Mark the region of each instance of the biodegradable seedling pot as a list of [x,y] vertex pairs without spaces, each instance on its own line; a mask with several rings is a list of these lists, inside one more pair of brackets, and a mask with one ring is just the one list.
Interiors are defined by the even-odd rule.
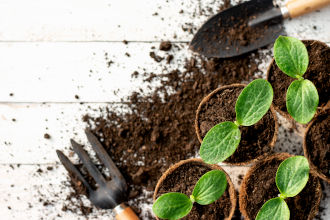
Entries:
[[[272,106],[259,122],[251,126],[240,126],[241,136],[241,140],[234,154],[224,161],[225,163],[239,165],[243,165],[251,163],[269,154],[274,146],[277,138],[278,128],[277,120],[275,112]],[[236,117],[235,110],[235,104],[240,93],[246,85],[242,84],[233,84],[218,88],[206,96],[201,102],[197,110],[195,121],[195,130],[198,138],[201,144],[206,133],[215,125],[221,122],[228,121],[235,121]]]
[[315,171],[316,175],[329,183],[330,183],[330,163],[329,159],[330,151],[330,143],[329,139],[330,131],[329,133],[330,115],[330,109],[326,109],[318,115],[311,122],[308,126],[305,133],[304,138],[303,147],[305,156],[308,160],[311,168]]
[[[306,79],[310,80],[314,84],[317,89],[319,96],[319,105],[318,109],[324,108],[329,102],[328,94],[330,93],[329,89],[330,87],[330,76],[329,72],[330,66],[330,48],[324,43],[319,41],[313,40],[303,40],[302,42],[304,43],[307,49],[309,58],[309,64],[306,71],[303,76]],[[270,82],[273,88],[274,94],[274,98],[273,103],[275,110],[279,112],[283,116],[288,119],[292,124],[294,121],[287,111],[286,104],[286,96],[288,88],[292,82],[296,79],[289,76],[280,70],[276,63],[274,59],[273,59],[268,67],[266,79]],[[307,125],[302,125],[297,122],[298,133],[302,136]]]
[[[272,198],[278,197],[280,193],[276,185],[275,180],[277,170],[282,161],[292,156],[294,156],[287,153],[280,153],[269,156],[258,162],[250,168],[248,172],[243,179],[239,194],[239,207],[244,219],[251,220],[255,219],[258,212],[265,202]],[[290,211],[290,219],[312,220],[318,212],[322,194],[320,182],[318,178],[311,169],[307,184],[301,192],[294,197],[285,199]]]
[[219,170],[223,171],[226,175],[227,183],[227,187],[223,195],[215,202],[209,205],[201,205],[194,203],[193,207],[190,213],[182,219],[196,220],[205,219],[211,220],[214,219],[223,219],[230,220],[234,213],[236,206],[236,195],[235,191],[234,186],[229,176],[220,166],[216,165],[212,165],[204,163],[201,159],[187,159],[179,162],[170,167],[161,177],[158,182],[155,189],[153,197],[154,201],[161,195],[165,193],[172,192],[180,192],[185,194],[190,195],[196,183],[201,176],[207,172],[213,170]]

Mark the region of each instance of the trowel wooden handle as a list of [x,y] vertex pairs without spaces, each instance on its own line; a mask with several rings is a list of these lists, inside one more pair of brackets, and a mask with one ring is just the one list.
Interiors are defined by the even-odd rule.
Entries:
[[114,209],[114,210],[116,214],[115,216],[116,220],[139,220],[139,218],[138,217],[130,207],[125,205],[126,204],[121,204]]
[[308,13],[321,8],[329,4],[330,4],[330,0],[291,0],[286,4],[287,10],[288,8],[289,16],[292,18],[297,17],[304,14]]

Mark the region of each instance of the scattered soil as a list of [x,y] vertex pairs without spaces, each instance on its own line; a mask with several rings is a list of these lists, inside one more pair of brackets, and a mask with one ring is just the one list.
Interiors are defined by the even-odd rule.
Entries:
[[[195,185],[201,176],[212,169],[209,168],[199,163],[193,162],[195,163],[187,163],[180,166],[167,176],[160,187],[156,197],[158,198],[162,194],[170,192],[179,192],[183,193],[187,195],[191,195]],[[190,213],[182,219],[191,220],[209,220],[224,219],[229,217],[232,206],[231,204],[229,191],[227,186],[226,190],[219,200],[209,205],[200,205],[195,203]]]
[[319,172],[323,173],[328,179],[330,182],[330,132],[329,128],[330,122],[330,108],[328,110],[319,115],[311,125],[311,126],[307,132],[306,137],[305,147],[308,153],[308,159],[317,167]]
[[[247,175],[243,180],[244,192],[240,191],[240,208],[244,216],[244,211],[247,215],[248,219],[255,219],[258,212],[264,203],[270,199],[278,196],[279,192],[276,186],[275,179],[277,168],[283,160],[289,157],[289,154],[280,154],[281,156],[274,157],[260,162],[253,167],[251,169]],[[319,179],[311,174],[309,180],[303,191],[293,198],[287,198],[286,201],[290,210],[290,219],[309,220],[313,219],[316,214],[317,214],[321,196],[322,194]]]
[[154,59],[155,61],[159,63],[160,62],[165,58],[157,55],[156,55],[154,51],[153,51],[149,53],[150,57]]
[[[151,86],[155,80],[160,80],[160,84],[151,95],[146,95],[141,91],[134,92],[128,98],[123,100],[127,103],[120,109],[99,109],[99,117],[86,115],[83,119],[91,130],[100,140],[125,177],[128,182],[130,199],[138,198],[144,190],[153,191],[159,177],[169,166],[183,159],[194,157],[198,151],[200,144],[196,136],[194,129],[195,112],[200,102],[208,93],[224,84],[247,82],[255,78],[255,74],[258,70],[256,61],[257,57],[251,54],[229,59],[207,59],[196,57],[186,60],[183,70],[176,69],[168,71],[166,65],[160,74],[147,73],[140,74],[137,70],[132,75],[133,79],[142,75],[145,80],[145,84]],[[134,203],[136,207],[140,204]],[[146,196],[145,201],[149,200]]]
[[254,44],[256,43],[264,45],[262,38],[273,35],[278,35],[280,30],[277,25],[274,25],[266,21],[260,25],[249,26],[248,22],[256,18],[260,12],[265,10],[265,7],[271,7],[263,2],[263,6],[252,8],[250,3],[245,2],[248,4],[244,6],[241,9],[233,8],[230,13],[226,12],[220,16],[214,16],[198,31],[198,35],[195,36],[192,42],[191,47],[193,50],[211,57],[224,57],[231,56],[234,52],[241,54],[252,49]]
[[[128,97],[122,99],[123,105],[115,109],[111,106],[105,109],[95,109],[94,114],[99,111],[99,116],[84,115],[83,119],[91,130],[99,139],[122,173],[127,181],[129,199],[133,209],[140,215],[141,219],[153,219],[151,214],[141,214],[141,203],[151,203],[151,193],[145,195],[145,191],[153,191],[159,177],[169,166],[183,159],[195,157],[200,145],[194,130],[194,120],[196,110],[200,102],[208,93],[225,84],[248,82],[256,78],[262,72],[257,68],[261,58],[258,54],[251,53],[228,59],[207,59],[196,55],[191,58],[176,57],[176,51],[182,47],[171,43],[171,50],[160,52],[153,48],[149,55],[158,63],[167,64],[177,61],[184,62],[178,69],[170,69],[172,65],[164,65],[158,73],[148,72],[142,67],[138,71],[134,71],[131,76],[132,80],[141,76],[144,80],[143,88],[154,87],[154,92],[146,94],[143,90],[139,88]],[[79,192],[83,192],[83,186],[73,181],[74,188],[76,192],[67,198],[72,207],[77,207],[88,216],[90,210],[74,199],[80,201]],[[188,23],[187,32],[197,29]],[[226,0],[225,8],[230,6],[230,1]],[[201,13],[211,13],[207,10],[203,9]],[[161,83],[155,89],[155,81]],[[157,55],[158,52],[163,56]]]
[[169,51],[170,50],[172,46],[171,42],[167,41],[164,41],[160,43],[159,49],[163,51]]
[[[318,91],[319,97],[319,107],[322,107],[328,104],[329,99],[330,89],[330,75],[329,71],[330,67],[330,48],[323,43],[315,41],[306,40],[302,42],[306,45],[309,56],[309,65],[307,70],[303,77],[313,82],[316,87]],[[269,68],[268,73],[267,79],[271,84],[273,88],[274,92],[274,101],[273,99],[274,106],[284,114],[288,114],[286,107],[286,92],[289,86],[295,79],[288,76],[279,69],[276,64],[274,59]]]
[[50,139],[52,137],[47,133],[45,133],[44,136],[45,139]]
[[[235,153],[224,162],[231,163],[241,163],[250,161],[264,155],[271,153],[273,143],[272,143],[276,130],[275,120],[270,110],[269,110],[259,122],[252,126],[240,126],[241,136],[241,141]],[[237,99],[244,86],[242,85],[237,85],[237,87],[230,87],[219,91],[212,95],[209,100],[200,106],[200,111],[198,117],[198,128],[199,128],[202,139],[210,129],[217,124],[226,121],[230,121],[234,122],[236,120],[235,105]]]
[[[248,25],[247,21],[252,20],[255,16],[254,17],[246,19],[239,19],[235,25],[223,28],[222,27],[219,35],[218,35],[222,41],[228,42],[229,46],[235,44],[235,42],[239,42],[237,46],[246,46],[253,43],[254,42],[258,39],[262,37],[267,29],[263,28],[252,28]],[[235,18],[231,16],[231,20],[235,20]],[[239,47],[236,48],[239,49]]]

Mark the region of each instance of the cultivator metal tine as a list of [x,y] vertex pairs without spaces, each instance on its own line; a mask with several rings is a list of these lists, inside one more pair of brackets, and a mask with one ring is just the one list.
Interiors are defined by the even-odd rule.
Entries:
[[85,130],[86,136],[92,147],[101,161],[109,170],[112,180],[116,181],[118,184],[119,185],[124,186],[125,191],[127,189],[127,185],[125,180],[123,176],[113,161],[105,150],[102,145],[94,135],[89,130]]
[[62,152],[58,150],[56,150],[57,155],[61,162],[68,172],[72,174],[79,179],[82,183],[87,189],[90,193],[92,190],[92,189],[90,185],[88,183],[84,178],[80,172]]
[[90,175],[93,177],[97,184],[98,184],[101,186],[105,186],[106,184],[106,180],[91,160],[87,153],[86,152],[82,147],[82,146],[77,143],[72,139],[71,138],[71,142],[74,152],[77,153],[84,166],[86,167]]

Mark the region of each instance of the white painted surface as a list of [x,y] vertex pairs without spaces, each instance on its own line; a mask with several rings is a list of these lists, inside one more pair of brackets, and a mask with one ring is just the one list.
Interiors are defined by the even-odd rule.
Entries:
[[[0,43],[0,71],[1,75],[0,86],[0,100],[3,102],[113,102],[120,102],[120,98],[126,96],[141,86],[141,82],[140,78],[132,80],[130,75],[136,70],[143,74],[143,67],[149,72],[159,73],[166,62],[157,63],[148,55],[154,45],[157,49],[157,55],[164,57],[166,53],[158,51],[159,43],[130,43],[126,45],[121,42],[99,43],[55,43],[43,43]],[[179,51],[174,46],[171,53],[175,53],[176,58],[172,61],[172,68],[182,67],[183,62],[181,58],[188,55],[187,44],[177,44],[175,46],[186,49]],[[110,60],[114,62],[108,68],[108,63]],[[75,94],[79,94],[79,100],[75,99]],[[115,94],[113,93],[119,89],[119,93]],[[8,94],[14,93],[12,97]],[[129,57],[125,54],[129,53]]]
[[[184,1],[170,0],[166,1],[162,0],[146,0],[142,1],[130,0],[110,1],[112,0],[59,0],[55,1],[49,0],[32,0],[28,1],[12,0],[2,0],[0,3],[0,41],[121,41],[125,39],[131,41],[158,41],[162,39],[166,39],[174,41],[189,41],[192,35],[183,31],[182,27],[188,27],[186,23],[193,23],[195,27],[198,27],[210,17],[201,13],[202,10],[207,11],[206,7],[212,8],[215,13],[220,4],[220,1],[210,0],[197,1],[192,0]],[[303,38],[307,37],[324,41],[329,41],[330,33],[330,28],[327,24],[330,20],[330,6],[317,12],[315,12],[291,22],[286,22],[288,35]],[[317,30],[313,30],[313,26],[317,26]],[[322,24],[317,21],[323,20]],[[183,9],[183,13],[179,12]]]
[[[81,119],[82,115],[93,112],[88,106],[95,108],[107,106],[106,102],[120,102],[119,98],[112,93],[118,89],[122,90],[117,94],[121,98],[142,84],[140,80],[131,81],[130,74],[142,66],[149,71],[161,69],[161,64],[155,63],[148,55],[153,45],[157,48],[161,39],[167,39],[178,42],[189,42],[193,35],[183,31],[181,27],[189,27],[188,23],[193,23],[198,28],[209,16],[199,14],[207,6],[212,6],[214,13],[219,5],[218,1],[210,0],[201,1],[149,0],[140,1],[132,0],[111,1],[107,0],[94,1],[90,0],[60,0],[56,1],[44,0],[21,1],[15,0],[0,0],[0,159],[0,207],[1,219],[7,220],[16,219],[83,219],[80,215],[61,211],[66,195],[70,192],[70,187],[64,187],[67,183],[66,171],[56,163],[55,149],[63,149],[66,153],[69,146],[69,139],[73,137],[78,141],[87,143],[82,131],[85,126]],[[285,29],[289,35],[303,39],[316,39],[330,43],[330,6],[321,10],[291,21],[285,21]],[[281,127],[277,149],[288,151],[301,146],[301,138],[294,134],[288,137],[284,128]],[[175,48],[176,59],[173,63],[173,68],[182,68],[182,59],[190,56],[186,43],[177,43],[179,47],[186,48],[178,52]],[[237,187],[237,174],[244,174],[247,168],[224,166],[231,175]],[[322,213],[322,219],[330,219],[329,196],[329,185],[325,184],[328,197],[323,200],[323,207],[327,207]],[[94,211],[90,219],[111,219],[111,213],[107,211]],[[42,201],[37,201],[41,196],[56,205],[44,206]],[[261,69],[266,70],[268,60],[261,63]],[[43,138],[45,131],[51,135],[51,139],[47,140]],[[34,173],[39,168],[45,171],[42,175]],[[115,61],[110,67],[106,66],[109,60]],[[120,42],[124,40],[133,41],[126,45]],[[53,166],[55,170],[47,171],[47,166]],[[79,100],[75,99],[76,93],[80,96]],[[130,54],[130,59],[125,54],[126,52]],[[90,102],[85,104],[79,104],[79,102]],[[293,143],[288,144],[289,137]],[[108,61],[104,56],[108,53]],[[113,103],[113,107],[120,105]],[[156,11],[158,15],[153,16]]]

